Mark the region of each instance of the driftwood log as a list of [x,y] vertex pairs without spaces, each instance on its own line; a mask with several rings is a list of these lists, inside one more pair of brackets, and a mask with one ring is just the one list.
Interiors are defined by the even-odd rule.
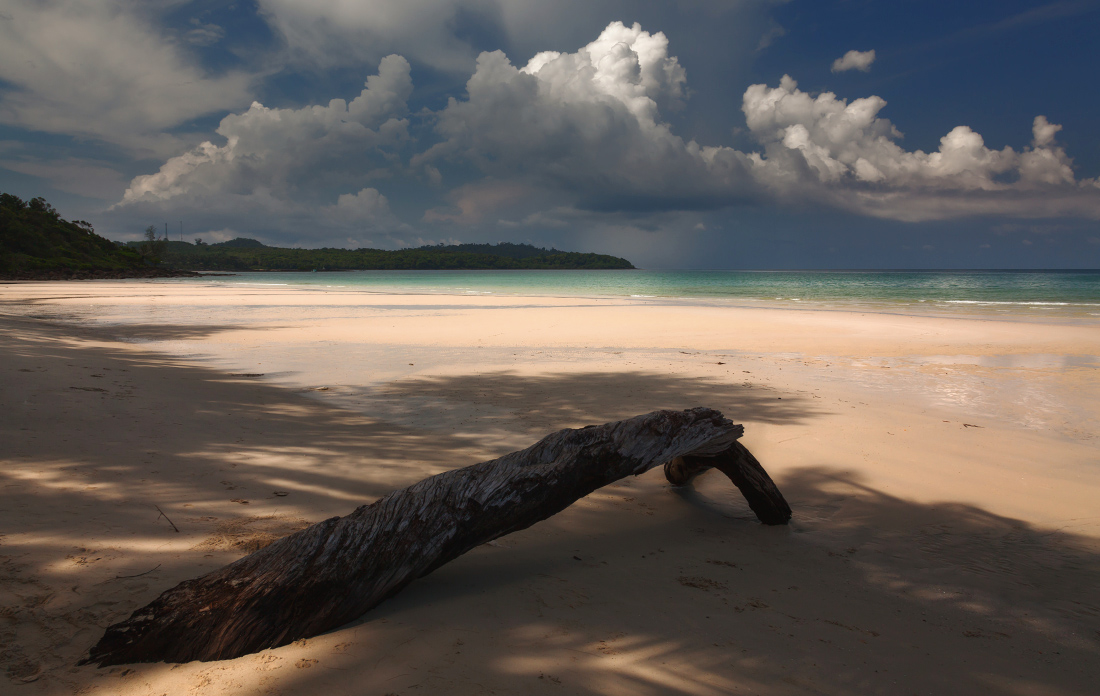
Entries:
[[103,666],[141,662],[179,662],[229,659],[319,634],[352,621],[416,579],[480,545],[550,517],[600,487],[665,463],[668,480],[681,485],[708,467],[717,467],[733,480],[764,524],[786,524],[791,510],[760,465],[737,440],[744,430],[715,410],[700,408],[683,411],[659,411],[614,423],[556,432],[528,448],[487,462],[435,475],[359,508],[347,516],[328,519],[278,541],[217,571],[179,584],[109,629],[82,662]]
[[685,485],[698,475],[711,468],[716,468],[728,477],[742,493],[752,510],[763,524],[774,525],[786,524],[791,518],[791,510],[780,492],[762,466],[743,444],[735,441],[730,447],[717,455],[703,456],[692,454],[677,457],[665,463],[664,470],[667,480],[674,485]]

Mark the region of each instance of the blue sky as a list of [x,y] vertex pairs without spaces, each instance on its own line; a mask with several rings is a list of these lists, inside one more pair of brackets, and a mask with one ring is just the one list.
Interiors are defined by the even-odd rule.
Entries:
[[1100,138],[1097,134],[1100,0],[980,3],[852,0],[681,0],[677,2],[486,0],[252,0],[248,2],[99,0],[0,0],[0,190],[50,199],[66,217],[88,219],[110,239],[136,239],[149,223],[213,242],[241,235],[280,245],[400,248],[428,243],[513,241],[616,254],[649,268],[865,268],[1100,267]]

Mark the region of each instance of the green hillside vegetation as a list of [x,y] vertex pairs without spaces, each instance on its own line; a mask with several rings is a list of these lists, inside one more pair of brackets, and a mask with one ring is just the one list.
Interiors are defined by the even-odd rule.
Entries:
[[239,237],[232,240],[213,244],[209,246],[216,247],[245,248],[264,248],[267,246],[257,240],[246,238],[241,238]]
[[11,194],[0,193],[0,274],[9,277],[31,276],[54,273],[73,274],[104,272],[117,274],[146,269],[148,265],[139,252],[133,249],[120,246],[96,234],[90,224],[81,220],[65,221],[48,202],[38,197],[25,201]]
[[21,280],[156,277],[190,276],[194,273],[161,267],[159,255],[165,242],[156,240],[155,229],[151,227],[146,231],[147,242],[131,247],[110,241],[96,234],[91,224],[83,220],[65,221],[48,202],[39,197],[26,201],[14,195],[0,192],[0,278]]
[[[217,244],[166,242],[161,257],[166,264],[176,268],[198,271],[220,271],[407,270],[542,269],[631,269],[635,267],[628,261],[614,256],[543,249],[524,244],[468,244],[448,246],[431,246],[393,251],[373,249],[299,249],[268,247],[255,240],[240,238]],[[131,242],[135,248],[141,243]]]
[[512,243],[441,245],[391,251],[372,249],[297,249],[269,247],[256,240],[241,238],[217,244],[174,242],[158,238],[155,226],[147,228],[144,242],[114,243],[98,235],[87,221],[65,221],[51,205],[39,196],[28,201],[7,193],[0,193],[0,277],[22,279],[188,276],[194,271],[217,271],[408,270],[541,269],[634,269],[629,261],[613,256],[562,251]]

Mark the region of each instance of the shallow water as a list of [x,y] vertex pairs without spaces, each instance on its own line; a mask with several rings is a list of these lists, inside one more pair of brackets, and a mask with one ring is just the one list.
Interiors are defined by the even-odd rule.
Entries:
[[1100,317],[1100,271],[608,271],[365,271],[297,273],[265,272],[169,281],[187,283],[252,284],[265,287],[294,286],[321,289],[385,293],[420,294],[597,297],[628,297],[644,300],[678,299],[802,307],[911,312],[936,314],[1050,317]]

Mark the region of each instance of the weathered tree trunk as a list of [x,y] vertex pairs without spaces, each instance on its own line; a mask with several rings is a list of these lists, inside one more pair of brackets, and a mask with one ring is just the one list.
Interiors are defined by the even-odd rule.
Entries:
[[726,475],[737,486],[760,521],[769,525],[787,524],[791,517],[791,510],[780,492],[762,466],[743,444],[735,441],[730,447],[716,455],[703,456],[696,454],[683,455],[666,462],[664,469],[667,480],[674,485],[685,485],[698,475],[711,468],[716,468]]
[[700,461],[723,468],[744,493],[763,522],[785,524],[791,513],[765,472],[736,441],[744,431],[714,410],[700,408],[684,411],[659,411],[623,421],[554,433],[528,448],[494,460],[436,475],[361,507],[345,517],[327,519],[205,576],[182,582],[107,631],[84,661],[106,665],[142,662],[228,659],[315,635],[352,621],[413,581],[479,545],[543,520],[604,485],[679,458],[700,470]]

